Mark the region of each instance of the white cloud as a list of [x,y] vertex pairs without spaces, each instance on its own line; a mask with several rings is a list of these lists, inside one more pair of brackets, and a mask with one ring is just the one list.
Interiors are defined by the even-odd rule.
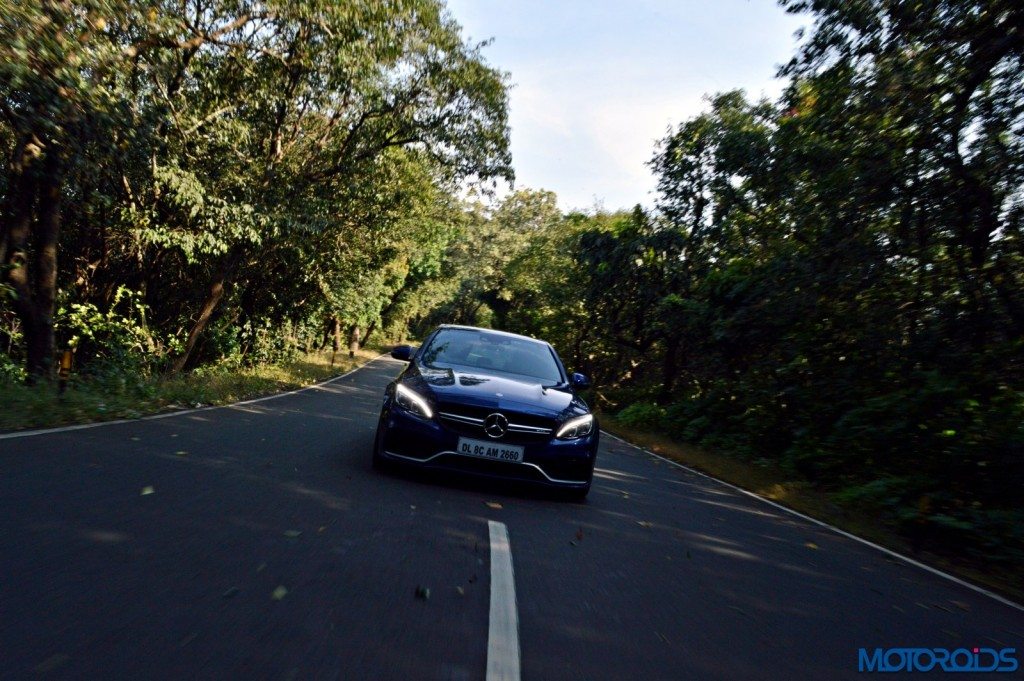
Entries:
[[518,0],[515,4],[449,0],[452,12],[474,38],[493,36],[496,40],[483,54],[494,66],[511,72],[510,113],[513,158],[519,186],[555,190],[563,209],[592,207],[597,200],[609,209],[628,208],[637,203],[652,205],[655,180],[646,165],[667,130],[705,109],[707,94],[744,87],[750,96],[778,96],[782,84],[772,79],[777,65],[792,56],[792,33],[803,20],[786,14],[770,0],[641,0],[631,3]]

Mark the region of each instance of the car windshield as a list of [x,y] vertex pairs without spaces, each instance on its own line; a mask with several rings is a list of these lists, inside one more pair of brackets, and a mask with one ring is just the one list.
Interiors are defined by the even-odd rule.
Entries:
[[563,376],[552,353],[546,345],[528,339],[465,329],[444,329],[437,333],[422,355],[422,365],[432,368],[450,368],[459,367],[506,373],[533,378],[547,384],[557,384],[563,382]]

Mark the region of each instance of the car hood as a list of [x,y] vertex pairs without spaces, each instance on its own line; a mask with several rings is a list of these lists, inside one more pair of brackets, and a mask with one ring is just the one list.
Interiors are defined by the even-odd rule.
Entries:
[[553,417],[565,416],[567,412],[586,412],[586,405],[571,392],[563,389],[544,388],[539,380],[519,379],[479,370],[462,370],[450,368],[438,369],[417,366],[412,370],[413,378],[425,384],[438,403],[458,403],[501,410],[506,409]]

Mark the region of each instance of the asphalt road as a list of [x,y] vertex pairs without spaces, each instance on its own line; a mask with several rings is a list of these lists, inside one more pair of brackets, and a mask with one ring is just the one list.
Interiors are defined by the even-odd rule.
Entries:
[[514,601],[504,603],[518,620],[518,664],[523,679],[835,679],[856,677],[859,647],[1015,647],[1024,659],[1024,613],[608,438],[603,438],[593,490],[586,504],[574,504],[480,483],[381,475],[370,469],[370,448],[383,387],[402,366],[384,358],[331,384],[274,399],[157,419],[0,440],[0,677],[9,678],[483,679],[493,632],[491,520],[505,527],[514,575]]

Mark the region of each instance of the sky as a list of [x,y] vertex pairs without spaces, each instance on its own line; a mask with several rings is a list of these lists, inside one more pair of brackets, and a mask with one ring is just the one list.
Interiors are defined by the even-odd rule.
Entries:
[[798,43],[793,33],[809,19],[787,14],[772,0],[502,0],[447,0],[448,7],[470,41],[494,40],[482,52],[489,65],[510,74],[510,109],[511,143],[517,188],[547,189],[557,193],[561,210],[614,210],[655,203],[655,179],[646,165],[654,153],[656,143],[673,127],[708,108],[704,96],[741,87],[751,97],[778,97],[785,83],[775,78],[778,67],[791,59]]

